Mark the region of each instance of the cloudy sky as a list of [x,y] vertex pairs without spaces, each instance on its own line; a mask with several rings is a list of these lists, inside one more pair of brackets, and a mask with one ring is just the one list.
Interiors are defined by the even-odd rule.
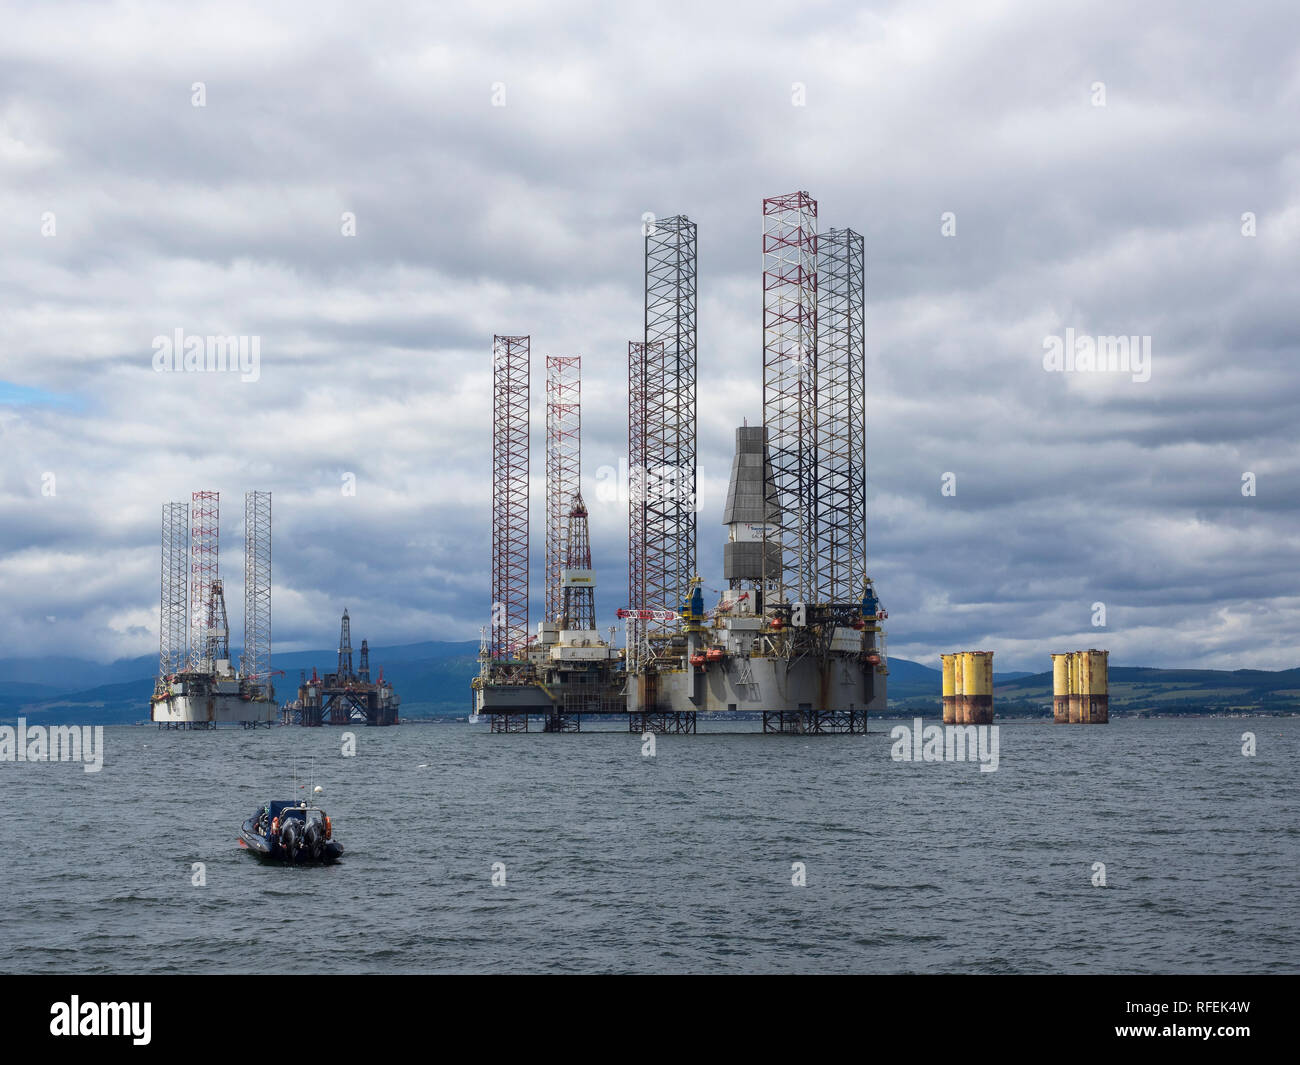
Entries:
[[[274,640],[281,649],[330,646],[344,604],[371,643],[475,638],[489,615],[490,346],[493,332],[533,336],[534,600],[541,599],[543,356],[583,355],[584,480],[626,456],[626,343],[641,329],[642,213],[686,214],[699,225],[700,566],[708,587],[720,586],[723,498],[735,425],[761,419],[761,198],[804,188],[819,200],[821,224],[863,231],[867,249],[869,565],[890,615],[890,652],[936,664],[940,649],[994,648],[1000,668],[1048,669],[1048,650],[1109,646],[1114,664],[1294,668],[1300,616],[1300,373],[1300,13],[1293,3],[946,3],[681,4],[3,4],[0,74],[0,622],[6,656],[61,652],[106,659],[157,651],[159,506],[201,488],[221,491],[230,607],[239,642],[243,491],[274,492]],[[176,332],[260,337],[260,375],[155,372],[153,342]],[[1046,371],[1045,342],[1065,334],[1151,337],[1151,375]],[[592,502],[601,625],[610,625],[626,584],[626,507]]]

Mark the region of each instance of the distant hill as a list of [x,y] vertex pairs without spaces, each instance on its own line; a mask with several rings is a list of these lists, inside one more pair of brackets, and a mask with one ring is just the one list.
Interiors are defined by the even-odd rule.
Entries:
[[73,722],[79,724],[127,724],[149,719],[149,701],[153,688],[153,677],[63,694],[53,698],[18,706],[5,706],[0,716],[9,721],[23,715],[30,724],[49,724]]
[[[121,724],[147,720],[157,662],[155,655],[103,664],[69,657],[50,657],[0,660],[0,720],[11,721],[22,715],[32,724],[74,721],[93,724]],[[470,681],[478,670],[478,641],[429,641],[369,649],[372,676],[378,677],[380,670],[401,696],[403,716],[426,716],[467,713],[470,705]],[[282,703],[295,697],[302,671],[332,672],[337,667],[337,649],[273,653],[272,667],[285,675],[274,678],[277,697]],[[359,647],[353,647],[354,668],[359,662]],[[231,652],[237,662],[238,648]]]
[[[887,691],[890,702],[920,699],[938,700],[942,693],[942,670],[904,659],[891,657],[888,661],[888,672]],[[994,673],[994,685],[1034,676],[1025,671],[1012,671],[1005,673]]]
[[[1111,667],[1107,673],[1111,712],[1128,713],[1186,713],[1247,711],[1256,712],[1300,712],[1300,668],[1280,671],[1250,670],[1163,669],[1143,667]],[[1044,672],[997,684],[994,689],[995,700],[1034,702],[1049,706],[1052,698],[1052,674]]]
[[[0,720],[11,721],[22,715],[33,723],[66,722],[116,724],[146,721],[157,658],[148,656],[102,664],[69,657],[0,660]],[[1300,712],[1300,668],[1283,671],[1168,670],[1140,667],[1113,667],[1110,671],[1111,708],[1118,713],[1169,713],[1219,711]],[[430,641],[370,649],[372,676],[381,670],[401,696],[403,717],[464,715],[470,707],[470,682],[478,670],[478,641]],[[888,693],[891,708],[936,711],[940,702],[941,670],[902,658],[889,659]],[[1051,713],[1051,673],[1008,672],[994,674],[996,707],[1004,715]],[[333,671],[337,662],[337,650],[273,653],[273,668],[285,672],[274,680],[281,703],[295,697],[301,670]],[[360,653],[354,648],[354,665]]]
[[121,659],[107,665],[69,656],[47,656],[28,658],[0,659],[0,689],[7,684],[30,684],[48,688],[60,693],[131,680],[150,675],[157,670],[158,655],[127,659]]

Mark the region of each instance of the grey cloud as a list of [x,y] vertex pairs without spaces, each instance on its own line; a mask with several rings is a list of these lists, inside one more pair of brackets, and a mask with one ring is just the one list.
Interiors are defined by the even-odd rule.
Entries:
[[[534,492],[541,493],[544,355],[584,355],[584,474],[626,456],[626,341],[640,329],[640,215],[685,213],[699,224],[701,476],[700,567],[707,586],[720,587],[721,501],[735,425],[761,418],[760,198],[803,187],[819,198],[822,227],[850,225],[867,235],[870,569],[891,612],[891,650],[919,658],[970,645],[1002,648],[1001,667],[1038,669],[1063,640],[1104,642],[1118,664],[1295,665],[1298,379],[1295,116],[1299,17],[1291,5],[1144,4],[1014,4],[987,18],[958,3],[778,5],[591,10],[581,5],[442,10],[415,4],[350,15],[310,5],[75,10],[78,49],[64,7],[48,4],[16,16],[0,48],[0,379],[77,396],[81,409],[0,405],[7,462],[0,476],[0,637],[19,654],[82,648],[102,656],[148,653],[156,605],[158,505],[198,488],[221,488],[226,565],[236,592],[243,490],[275,492],[277,644],[328,645],[344,604],[373,643],[474,636],[487,615],[491,333],[533,335]],[[151,338],[176,329],[261,336],[264,362],[258,383],[151,372]],[[1147,384],[1044,373],[1042,338],[1063,331],[1153,336],[1154,364]],[[626,582],[625,507],[592,505],[600,623],[609,624]],[[532,513],[535,601],[539,601],[544,512]],[[1104,635],[1087,622],[1093,600],[1109,604]],[[45,470],[59,474],[56,500],[39,495]],[[943,472],[958,472],[958,497],[939,495]],[[340,236],[340,212],[356,212],[358,236]],[[41,212],[56,212],[59,236],[41,237]],[[208,107],[189,106],[194,80],[207,83]],[[957,237],[940,236],[941,212],[957,213]],[[1091,82],[1106,82],[1107,107],[1090,106]],[[339,494],[342,472],[358,474],[358,496]],[[1258,496],[1241,496],[1242,472],[1258,473]],[[807,107],[790,106],[792,82],[807,84]],[[507,107],[490,106],[494,81],[506,82]],[[1240,235],[1244,211],[1256,212],[1258,236]]]

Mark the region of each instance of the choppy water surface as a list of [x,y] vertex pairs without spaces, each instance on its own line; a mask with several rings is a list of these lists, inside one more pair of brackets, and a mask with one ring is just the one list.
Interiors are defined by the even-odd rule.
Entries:
[[[1117,721],[1104,728],[1001,722],[1000,768],[988,774],[969,764],[894,763],[886,720],[870,736],[790,737],[734,733],[658,737],[656,758],[644,758],[639,735],[495,735],[467,726],[356,729],[357,757],[341,757],[338,729],[193,733],[110,727],[104,771],[86,775],[78,765],[0,764],[4,816],[0,821],[0,970],[8,972],[838,971],[1103,972],[1295,972],[1300,969],[1300,833],[1296,796],[1300,719]],[[335,867],[290,868],[260,863],[235,846],[238,826],[260,801],[289,797],[293,756],[303,776],[311,766],[348,857]],[[1241,755],[1241,733],[1257,734],[1258,756]],[[794,862],[806,863],[807,887],[791,886]],[[206,887],[191,886],[193,862],[206,864]],[[1107,887],[1093,887],[1093,863],[1104,862]],[[506,865],[505,887],[490,884],[494,862]]]

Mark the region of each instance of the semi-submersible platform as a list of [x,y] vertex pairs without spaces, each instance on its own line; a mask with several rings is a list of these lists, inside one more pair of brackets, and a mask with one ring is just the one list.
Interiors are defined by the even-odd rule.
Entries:
[[680,214],[645,226],[645,315],[643,336],[628,345],[629,448],[626,472],[616,480],[628,506],[628,603],[617,611],[626,628],[623,648],[597,631],[587,509],[581,493],[580,356],[546,357],[546,608],[534,635],[528,622],[529,335],[497,335],[494,340],[492,620],[483,637],[479,674],[473,681],[475,713],[489,717],[492,731],[581,731],[583,716],[625,716],[630,731],[695,732],[701,715],[747,712],[761,716],[764,732],[866,732],[868,712],[885,709],[887,666],[883,610],[866,567],[864,252],[862,237],[849,228],[818,232],[816,200],[801,191],[763,201],[763,423],[739,428],[724,513],[723,588],[708,608],[696,561],[696,225]]

